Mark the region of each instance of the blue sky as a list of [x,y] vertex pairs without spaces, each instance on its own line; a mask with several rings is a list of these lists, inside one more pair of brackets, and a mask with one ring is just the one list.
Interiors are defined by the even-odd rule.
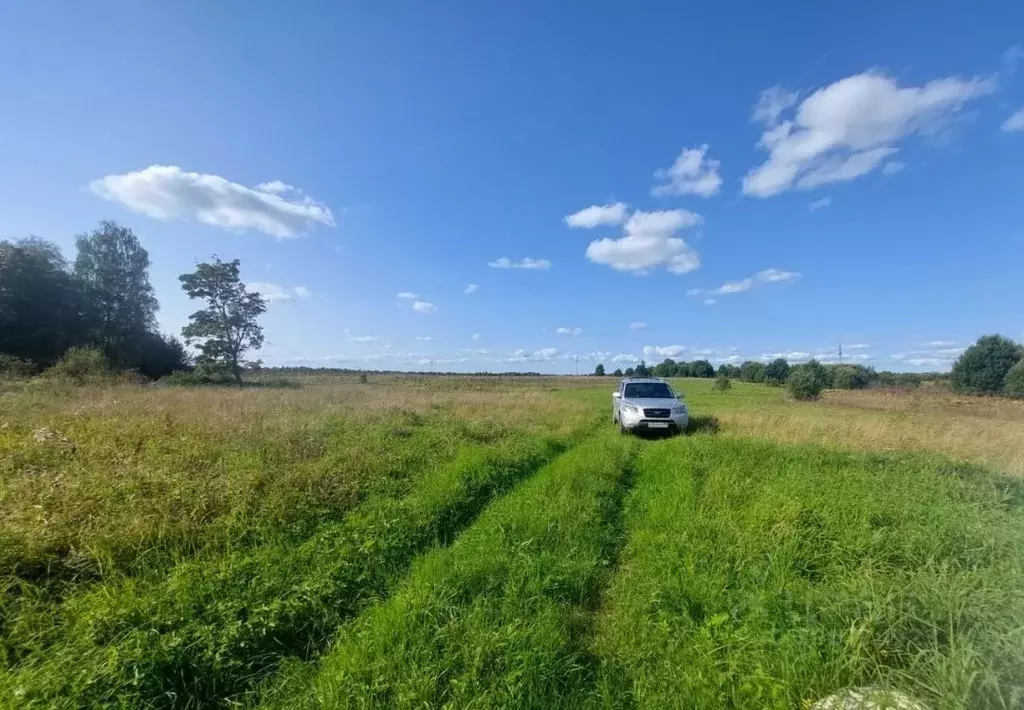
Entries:
[[193,309],[176,278],[213,254],[243,260],[243,278],[271,297],[262,358],[269,363],[405,369],[574,371],[577,353],[581,370],[662,358],[736,360],[780,354],[833,359],[841,343],[846,356],[885,369],[946,369],[964,345],[985,332],[1024,337],[1024,200],[1024,5],[1017,3],[756,3],[736,9],[664,3],[431,3],[129,2],[6,3],[0,15],[0,237],[35,235],[55,241],[71,256],[74,235],[110,218],[132,227],[150,252],[163,329],[176,333]]

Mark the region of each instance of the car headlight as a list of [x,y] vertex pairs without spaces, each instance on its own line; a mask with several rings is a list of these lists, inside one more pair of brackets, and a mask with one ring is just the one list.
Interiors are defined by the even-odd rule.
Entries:
[[629,404],[624,404],[620,406],[622,410],[630,413],[634,413],[634,414],[639,412],[639,408],[633,405]]
[[687,410],[685,406],[677,406],[672,409],[673,414],[679,415],[686,414]]

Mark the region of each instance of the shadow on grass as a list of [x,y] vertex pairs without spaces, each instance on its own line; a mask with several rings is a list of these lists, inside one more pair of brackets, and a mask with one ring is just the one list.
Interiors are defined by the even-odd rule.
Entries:
[[690,434],[699,433],[706,433],[715,434],[719,433],[721,426],[719,420],[714,415],[695,415],[690,417],[686,433]]

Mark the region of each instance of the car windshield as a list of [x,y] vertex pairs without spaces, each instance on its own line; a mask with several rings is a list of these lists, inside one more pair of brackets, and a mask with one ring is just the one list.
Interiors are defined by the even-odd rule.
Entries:
[[648,383],[634,383],[626,384],[624,394],[626,398],[646,399],[671,398],[675,396],[666,383],[650,382]]

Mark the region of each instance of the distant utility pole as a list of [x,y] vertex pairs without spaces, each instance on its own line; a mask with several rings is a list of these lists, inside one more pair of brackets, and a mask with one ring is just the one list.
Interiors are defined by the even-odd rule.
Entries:
[[578,378],[579,374],[579,359],[578,352],[575,357],[576,369],[576,375]]
[[842,347],[840,343],[839,348],[839,364],[842,364]]

